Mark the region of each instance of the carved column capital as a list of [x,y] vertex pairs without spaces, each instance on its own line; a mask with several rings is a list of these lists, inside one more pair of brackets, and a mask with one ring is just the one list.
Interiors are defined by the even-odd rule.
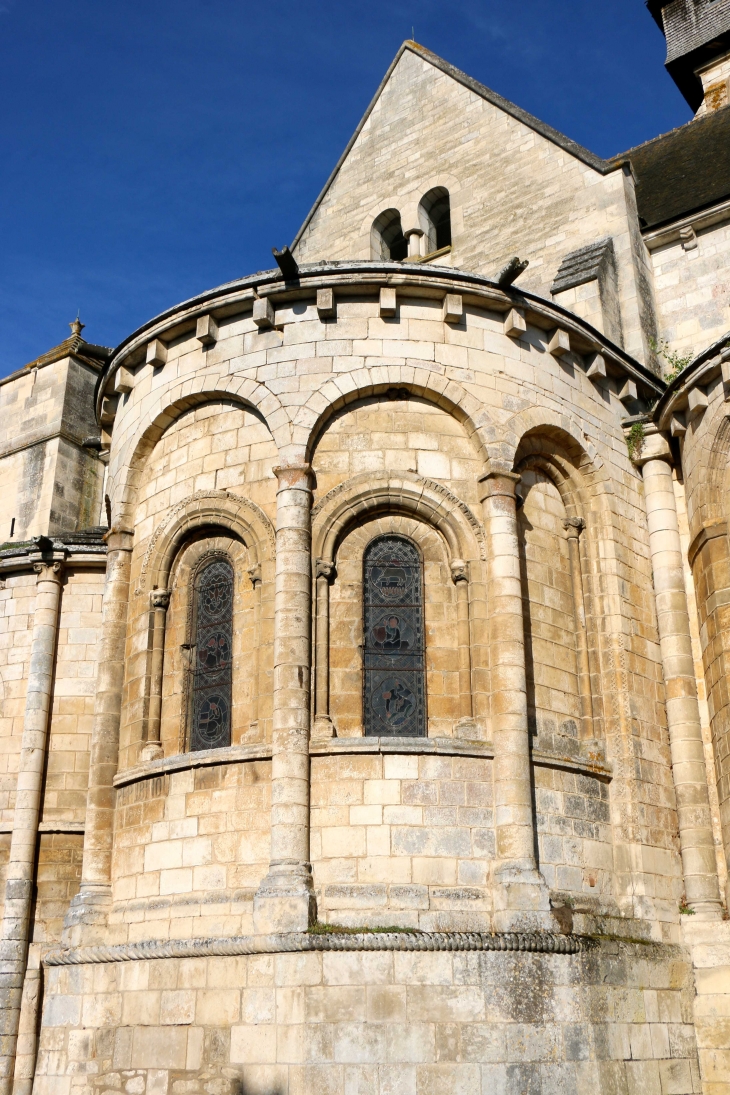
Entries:
[[574,538],[577,539],[585,527],[585,520],[580,517],[565,517],[562,522],[568,538],[570,539]]
[[295,489],[312,490],[313,469],[309,463],[301,464],[281,465],[272,469],[278,481],[278,490]]
[[516,499],[516,488],[522,477],[518,473],[506,470],[495,469],[489,471],[479,478],[478,483],[480,494],[480,501],[496,496],[502,496]]
[[262,583],[262,571],[260,562],[248,567],[247,571],[252,587],[256,588],[256,585]]
[[315,574],[316,578],[325,578],[329,582],[334,579],[336,570],[334,562],[321,558],[317,558],[315,565]]
[[171,594],[169,590],[163,589],[157,589],[150,592],[150,601],[153,608],[166,610],[168,608]]
[[46,561],[42,560],[33,562],[33,569],[36,575],[36,582],[47,581],[53,581],[60,583],[63,574],[64,562],[60,559]]
[[469,572],[468,563],[463,560],[457,559],[451,562],[450,567],[452,580],[454,583],[467,582],[469,581]]

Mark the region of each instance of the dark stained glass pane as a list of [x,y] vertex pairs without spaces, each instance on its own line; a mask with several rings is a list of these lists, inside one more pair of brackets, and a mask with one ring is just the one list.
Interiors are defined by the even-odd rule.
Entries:
[[383,537],[368,545],[364,560],[364,727],[365,735],[386,736],[426,736],[423,605],[421,562],[415,546],[407,540],[397,537]]
[[208,564],[199,572],[195,585],[195,637],[192,700],[192,728],[190,746],[191,751],[229,746],[231,742],[231,696],[233,572],[229,562],[219,559]]

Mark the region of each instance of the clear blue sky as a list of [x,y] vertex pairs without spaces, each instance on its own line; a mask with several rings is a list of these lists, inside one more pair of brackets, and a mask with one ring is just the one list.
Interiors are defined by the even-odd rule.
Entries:
[[237,0],[0,0],[0,313],[3,332],[0,375],[5,375],[64,339],[79,307],[87,340],[113,346],[152,315],[204,289],[272,265],[271,248],[291,241],[361,116],[398,47],[414,28],[416,40],[602,156],[609,156],[690,119],[689,110],[663,68],[664,40],[641,0],[371,0],[281,0],[276,4]]

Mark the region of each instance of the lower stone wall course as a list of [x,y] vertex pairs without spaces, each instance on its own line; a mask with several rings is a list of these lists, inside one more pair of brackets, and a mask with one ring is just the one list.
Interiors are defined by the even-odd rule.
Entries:
[[45,968],[45,1009],[34,1092],[38,1095],[310,1095],[585,1095],[585,1091],[613,1095],[693,1095],[701,1090],[691,1015],[694,992],[690,956],[683,947],[605,939],[585,942],[578,954],[489,951],[334,951],[156,959]]

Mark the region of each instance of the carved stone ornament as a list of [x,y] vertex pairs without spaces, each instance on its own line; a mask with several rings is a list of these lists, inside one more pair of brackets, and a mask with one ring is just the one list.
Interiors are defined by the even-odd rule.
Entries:
[[450,566],[452,579],[454,583],[463,582],[461,581],[468,582],[469,578],[468,565],[464,560],[453,560]]
[[318,557],[315,564],[315,574],[316,578],[324,577],[329,581],[333,579],[335,574],[335,567],[334,562],[326,560]]
[[565,517],[562,522],[567,534],[569,538],[574,537],[578,537],[585,527],[585,520],[581,517]]
[[152,607],[156,609],[158,608],[166,610],[169,606],[170,597],[171,595],[169,590],[163,589],[152,590],[150,597]]

